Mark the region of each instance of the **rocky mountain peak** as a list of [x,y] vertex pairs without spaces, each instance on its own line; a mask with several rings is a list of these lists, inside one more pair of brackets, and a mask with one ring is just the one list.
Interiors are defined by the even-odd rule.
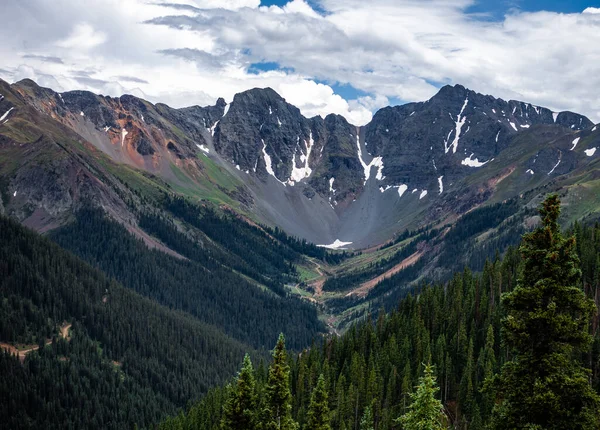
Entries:
[[219,97],[216,102],[216,105],[214,105],[218,108],[224,108],[227,104],[224,98],[220,97]]
[[[443,205],[458,199],[463,200],[460,211],[468,210],[476,202],[485,201],[492,194],[487,185],[465,193],[465,184],[474,178],[500,176],[518,169],[520,181],[514,188],[527,187],[530,181],[550,180],[555,176],[570,172],[596,155],[593,125],[586,117],[570,112],[556,112],[524,102],[508,101],[477,93],[459,85],[445,86],[429,101],[382,108],[375,113],[371,122],[362,128],[352,125],[342,116],[333,114],[308,118],[271,88],[255,88],[235,95],[230,104],[220,97],[212,106],[193,106],[176,109],[160,103],[153,104],[134,96],[106,97],[83,91],[55,92],[25,80],[11,86],[0,85],[7,98],[0,102],[3,112],[9,111],[16,101],[22,101],[58,121],[117,161],[149,171],[181,186],[214,176],[208,183],[227,183],[227,195],[260,214],[268,222],[282,226],[292,233],[320,243],[332,243],[335,239],[361,241],[372,240],[372,232],[394,231],[433,205]],[[311,219],[316,215],[322,224],[317,230]],[[366,226],[360,233],[355,230],[357,225]]]

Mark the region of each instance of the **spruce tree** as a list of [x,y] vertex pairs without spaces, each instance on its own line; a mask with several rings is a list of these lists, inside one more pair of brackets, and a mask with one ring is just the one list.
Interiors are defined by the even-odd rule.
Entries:
[[290,370],[287,360],[284,335],[280,334],[278,341],[272,355],[273,360],[269,368],[267,384],[265,391],[265,405],[263,410],[262,427],[266,430],[293,430],[298,427],[291,414],[292,408],[292,398],[290,388]]
[[246,353],[241,370],[234,385],[229,387],[229,396],[223,408],[223,414],[221,422],[221,429],[226,430],[255,430],[257,427],[257,396],[256,385],[253,367],[250,358]]
[[374,430],[374,420],[371,406],[367,406],[369,407],[366,407],[360,422],[360,430]]
[[308,430],[331,430],[330,421],[330,413],[328,403],[328,396],[325,384],[325,380],[323,374],[320,374],[317,384],[312,394],[307,415],[307,423],[304,428]]
[[559,229],[560,200],[554,194],[544,201],[540,210],[542,225],[531,233],[525,235],[520,249],[524,262],[523,271],[514,290],[503,295],[502,300],[507,315],[502,324],[504,340],[513,353],[515,358],[505,364],[492,385],[497,389],[499,403],[493,408],[492,429],[532,428],[555,429],[598,429],[600,413],[598,396],[592,389],[589,382],[589,372],[581,366],[578,355],[588,347],[591,341],[588,331],[590,318],[594,310],[594,303],[587,299],[579,286],[581,273],[573,237],[564,238]]
[[397,420],[402,424],[404,430],[442,430],[446,428],[445,423],[446,419],[441,402],[437,397],[438,388],[435,379],[433,367],[428,363],[424,370],[424,376],[420,378],[416,391],[410,395],[412,401],[407,412]]

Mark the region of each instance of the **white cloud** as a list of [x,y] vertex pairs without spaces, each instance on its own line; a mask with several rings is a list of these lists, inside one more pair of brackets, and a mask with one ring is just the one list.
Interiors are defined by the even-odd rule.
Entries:
[[103,32],[97,31],[90,25],[87,23],[80,23],[75,25],[70,35],[65,39],[56,42],[57,47],[79,50],[88,50],[106,42],[107,37]]
[[[464,12],[475,0],[321,0],[319,6],[328,12],[320,15],[305,0],[294,0],[281,7],[263,7],[258,0],[92,0],[84,2],[73,0],[32,0],[28,2],[0,2],[0,15],[14,17],[0,26],[0,56],[3,60],[0,75],[10,80],[30,77],[45,85],[66,89],[84,88],[112,95],[127,91],[146,95],[152,101],[162,101],[176,106],[213,103],[219,95],[230,101],[235,93],[253,87],[272,87],[290,102],[298,105],[306,116],[339,113],[358,125],[367,122],[372,112],[392,99],[419,101],[431,97],[441,83],[460,83],[477,91],[508,99],[513,98],[547,106],[554,110],[574,110],[600,121],[600,101],[595,94],[600,82],[600,9],[590,8],[579,14],[510,12],[501,22],[481,20]],[[327,85],[315,81],[348,84],[368,94],[355,100],[344,100]],[[292,71],[247,72],[252,62],[276,62]],[[40,56],[51,57],[56,61],[40,61]],[[134,81],[118,77],[138,78]]]
[[310,117],[318,115],[324,116],[330,113],[342,115],[351,123],[356,124],[366,124],[372,118],[371,110],[367,107],[361,104],[349,103],[340,96],[334,93],[330,86],[318,83],[306,79],[290,81],[287,78],[273,86],[288,102],[297,106],[305,116]]

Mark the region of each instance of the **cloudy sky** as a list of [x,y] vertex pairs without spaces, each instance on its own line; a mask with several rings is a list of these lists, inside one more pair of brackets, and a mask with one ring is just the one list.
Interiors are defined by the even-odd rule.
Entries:
[[213,104],[220,95],[230,102],[235,93],[254,87],[272,87],[307,116],[341,113],[357,126],[368,122],[373,112],[382,106],[429,99],[442,85],[459,83],[477,91],[508,99],[519,99],[558,110],[571,110],[588,115],[594,122],[600,122],[600,2],[575,0],[180,0],[0,0],[0,77],[12,83],[26,77],[59,91],[82,89],[115,96],[128,93],[177,107]]

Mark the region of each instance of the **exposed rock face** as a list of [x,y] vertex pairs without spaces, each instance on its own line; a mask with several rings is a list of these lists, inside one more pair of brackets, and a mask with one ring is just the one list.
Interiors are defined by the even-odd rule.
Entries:
[[327,198],[335,207],[339,204],[346,205],[362,191],[364,184],[363,170],[359,161],[357,141],[358,132],[357,128],[349,124],[344,117],[337,115],[328,115],[323,122],[320,117],[314,119],[317,124],[315,128],[315,135],[322,151],[318,151],[319,163],[315,168],[315,172],[310,182],[316,191]]
[[[317,117],[309,119],[302,116],[299,110],[288,103],[271,88],[250,90],[236,95],[225,115],[216,126],[214,136],[214,144],[216,151],[243,171],[253,172],[264,181],[270,175],[284,186],[293,186],[301,182],[309,184],[319,193],[335,204],[356,195],[362,189],[361,168],[357,155],[356,135],[358,131],[341,116],[329,115],[324,119]],[[330,186],[331,178],[334,178],[335,187]],[[306,191],[310,196],[313,191]]]
[[[498,194],[498,184],[510,182],[505,197],[542,185],[593,162],[595,156],[600,156],[600,133],[586,117],[571,112],[554,113],[544,108],[517,101],[506,101],[479,94],[458,85],[444,87],[429,101],[380,109],[367,126],[356,128],[340,116],[306,118],[272,89],[253,89],[236,95],[230,104],[219,98],[214,106],[200,107],[199,105],[177,110],[164,104],[154,104],[126,94],[118,99],[77,90],[60,94],[25,80],[11,86],[0,81],[0,116],[11,108],[17,109],[7,117],[21,133],[29,131],[25,122],[16,123],[28,116],[43,115],[67,127],[71,141],[89,142],[117,162],[128,164],[158,175],[167,182],[180,186],[214,187],[265,222],[280,225],[291,233],[321,244],[332,243],[336,239],[354,242],[354,245],[372,245],[389,237],[402,228],[434,223],[453,213],[462,213]],[[67,166],[48,164],[40,174],[43,197],[29,194],[33,207],[41,207],[50,214],[74,206],[81,193],[66,186],[63,172],[70,172],[67,181],[94,184]],[[55,136],[47,141],[61,143],[49,121],[45,131],[53,130]],[[34,187],[22,178],[18,180],[26,189]],[[39,139],[39,132],[31,132],[31,140]],[[4,209],[14,211],[13,204],[3,204]],[[6,140],[0,123],[0,137]],[[54,203],[44,204],[45,197]]]
[[582,130],[591,126],[592,122],[583,116],[567,112],[556,114],[547,109],[516,101],[508,102],[479,94],[458,85],[443,87],[438,94],[426,102],[385,108],[376,113],[371,123],[366,126],[364,131],[367,148],[374,155],[381,156],[384,164],[385,186],[406,184],[411,189],[438,189],[440,176],[448,191],[448,185],[471,174],[473,170],[483,166],[509,146],[512,138],[518,133],[540,124],[556,124],[574,130]]
[[292,161],[301,162],[295,159],[296,153],[298,158],[307,152],[310,145],[312,132],[310,121],[303,117],[297,108],[289,104],[273,90],[269,89],[256,89],[237,94],[224,117],[220,120],[215,130],[214,141],[215,148],[226,160],[230,160],[243,170],[253,171],[264,177],[269,174],[284,184],[292,180]]
[[[175,109],[163,104],[155,105],[131,95],[125,95],[117,98],[100,96],[86,91],[70,91],[59,94],[49,89],[39,87],[32,80],[23,80],[11,86],[27,103],[74,129],[84,137],[94,143],[118,161],[127,162],[148,169],[154,166],[156,171],[164,156],[180,160],[196,158],[198,150],[197,145],[207,145],[206,137],[215,123],[222,117],[226,103],[220,98],[215,106],[202,107],[194,106],[182,109]],[[122,147],[118,155],[115,147]]]

